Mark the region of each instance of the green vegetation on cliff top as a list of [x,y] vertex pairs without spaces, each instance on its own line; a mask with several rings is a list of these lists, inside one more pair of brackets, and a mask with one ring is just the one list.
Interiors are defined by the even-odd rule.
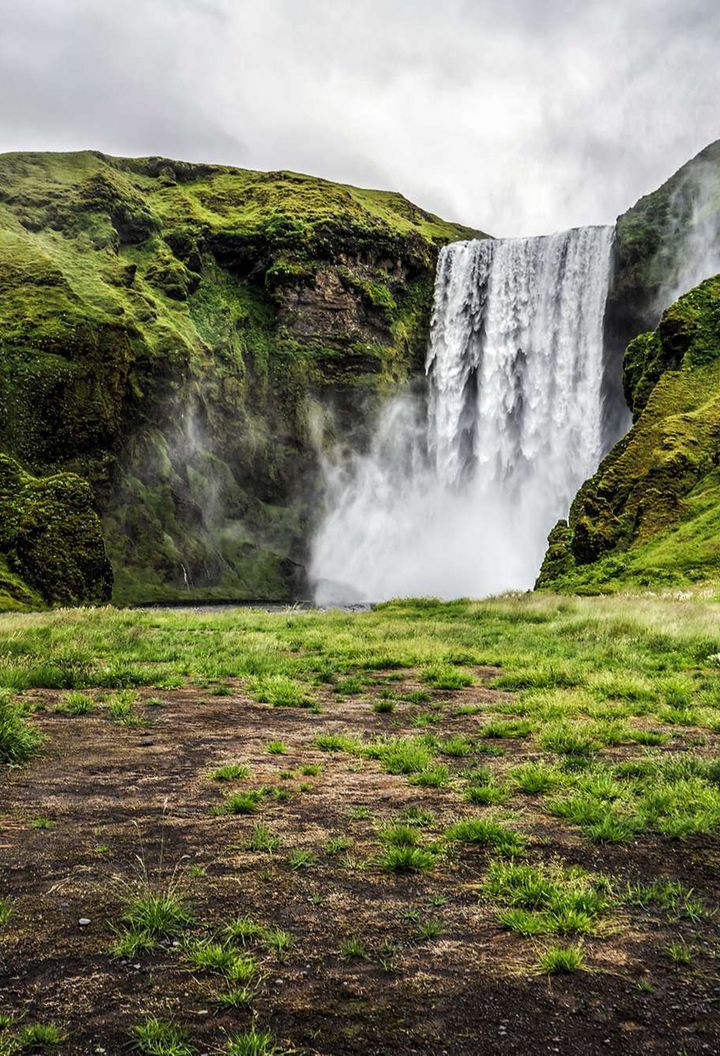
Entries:
[[0,156],[0,449],[37,475],[69,470],[86,478],[93,487],[115,573],[115,599],[131,601],[178,597],[289,597],[301,585],[311,498],[304,484],[315,464],[318,445],[334,429],[327,406],[360,422],[371,403],[423,361],[437,249],[443,242],[478,234],[428,214],[397,194],[355,188],[289,172],[263,173],[158,159],[115,159],[92,151],[70,154],[9,154]]

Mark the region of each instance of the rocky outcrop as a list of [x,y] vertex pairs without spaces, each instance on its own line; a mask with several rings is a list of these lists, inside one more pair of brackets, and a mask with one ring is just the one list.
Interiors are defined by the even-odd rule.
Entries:
[[[423,363],[436,255],[443,242],[476,234],[418,209],[398,195],[343,186],[291,173],[261,173],[158,159],[126,160],[85,152],[71,155],[27,154],[0,156],[0,449],[40,476],[72,472],[88,481],[100,512],[118,601],[169,600],[175,598],[287,598],[302,592],[308,538],[317,509],[316,474],[318,452],[334,432],[363,431],[380,396]],[[42,595],[55,600],[55,581]]]
[[606,433],[609,440],[614,441],[624,428],[623,395],[617,380],[625,376],[624,396],[631,405],[633,385],[631,374],[636,368],[640,349],[636,345],[633,351],[634,364],[629,367],[624,350],[639,335],[655,329],[664,310],[703,279],[720,271],[720,145],[719,141],[704,149],[654,192],[642,198],[617,220],[611,283],[609,291],[605,323],[606,361]]
[[583,485],[571,508],[569,522],[560,522],[552,533],[537,586],[586,591],[610,590],[629,585],[648,587],[717,579],[720,569],[720,275],[703,282],[665,312],[656,330],[635,339],[628,347],[626,359],[626,387],[635,422],[630,432],[612,450],[593,477]]
[[104,547],[102,525],[94,507],[94,496],[87,482],[75,474],[61,473],[39,479],[27,473],[12,459],[0,454],[0,605],[9,609],[40,604],[76,604],[84,602],[101,603],[109,600],[112,586],[112,572]]

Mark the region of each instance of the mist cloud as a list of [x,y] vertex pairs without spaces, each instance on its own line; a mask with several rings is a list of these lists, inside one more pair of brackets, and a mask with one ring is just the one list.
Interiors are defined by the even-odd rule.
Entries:
[[720,9],[715,0],[625,0],[621,3],[520,0],[362,0],[102,0],[0,0],[0,150],[94,148],[117,154],[158,154],[267,169],[290,168],[344,181],[397,189],[427,208],[500,235],[540,233],[580,224],[608,222],[718,135]]

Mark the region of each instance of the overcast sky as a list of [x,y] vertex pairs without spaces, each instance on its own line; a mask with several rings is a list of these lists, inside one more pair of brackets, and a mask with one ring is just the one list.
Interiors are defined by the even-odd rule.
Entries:
[[288,168],[346,182],[399,190],[422,206],[497,235],[535,234],[581,224],[608,222],[720,134],[720,0],[274,0],[0,0],[0,150],[94,148],[121,155],[163,155],[264,169]]

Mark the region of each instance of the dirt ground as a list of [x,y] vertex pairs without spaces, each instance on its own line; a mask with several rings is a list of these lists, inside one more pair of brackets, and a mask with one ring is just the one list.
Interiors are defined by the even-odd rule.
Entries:
[[[615,911],[600,935],[586,940],[587,969],[565,976],[545,976],[533,971],[539,944],[502,929],[480,889],[490,852],[466,847],[423,875],[395,876],[377,866],[378,828],[411,806],[430,810],[437,816],[426,832],[433,838],[458,817],[483,815],[450,789],[419,788],[383,771],[378,762],[317,750],[316,736],[336,731],[360,737],[422,733],[411,724],[419,709],[405,703],[388,715],[372,711],[372,697],[329,698],[323,713],[256,704],[234,686],[229,696],[212,696],[207,690],[141,691],[162,703],[139,708],[145,724],[133,727],[114,722],[102,708],[71,718],[52,712],[58,693],[36,692],[46,707],[32,719],[47,740],[35,760],[0,775],[0,896],[12,899],[13,914],[0,933],[0,1011],[22,1022],[54,1022],[66,1037],[59,1051],[68,1056],[127,1053],[130,1027],[151,1014],[183,1024],[199,1054],[219,1052],[227,1035],[256,1021],[297,1052],[327,1056],[483,1056],[493,1054],[696,1054],[720,1052],[720,945],[716,918],[671,928],[660,914]],[[177,870],[195,915],[197,933],[209,934],[233,917],[246,914],[291,932],[295,945],[285,957],[262,955],[265,974],[252,1010],[220,1010],[214,1001],[218,978],[185,968],[178,947],[167,941],[158,951],[123,961],[110,953],[122,912],[123,883],[135,875],[138,858],[155,869],[162,853],[163,871]],[[648,836],[617,845],[592,844],[536,807],[515,804],[523,830],[547,854],[626,880],[678,879],[714,909],[720,888],[720,840],[678,842]],[[227,789],[208,775],[223,763],[246,763],[252,774],[232,788],[283,787],[289,798],[265,797],[256,815],[213,814]],[[246,849],[256,823],[267,824],[281,841],[274,854]],[[662,951],[681,932],[697,953],[691,965],[679,967]],[[520,741],[498,741],[505,754],[481,760],[500,771],[528,753]],[[443,734],[476,733],[478,718],[453,712],[443,719]],[[475,687],[452,693],[454,703],[483,703],[493,690]],[[341,953],[345,940],[361,937],[368,956],[350,960]],[[342,835],[354,840],[346,856],[326,852],[328,839]],[[429,919],[442,921],[442,934],[423,939],[418,926]],[[309,868],[292,867],[289,856],[300,848],[313,853]],[[287,755],[268,754],[269,740],[285,741]],[[300,776],[299,766],[321,763],[319,776]]]

